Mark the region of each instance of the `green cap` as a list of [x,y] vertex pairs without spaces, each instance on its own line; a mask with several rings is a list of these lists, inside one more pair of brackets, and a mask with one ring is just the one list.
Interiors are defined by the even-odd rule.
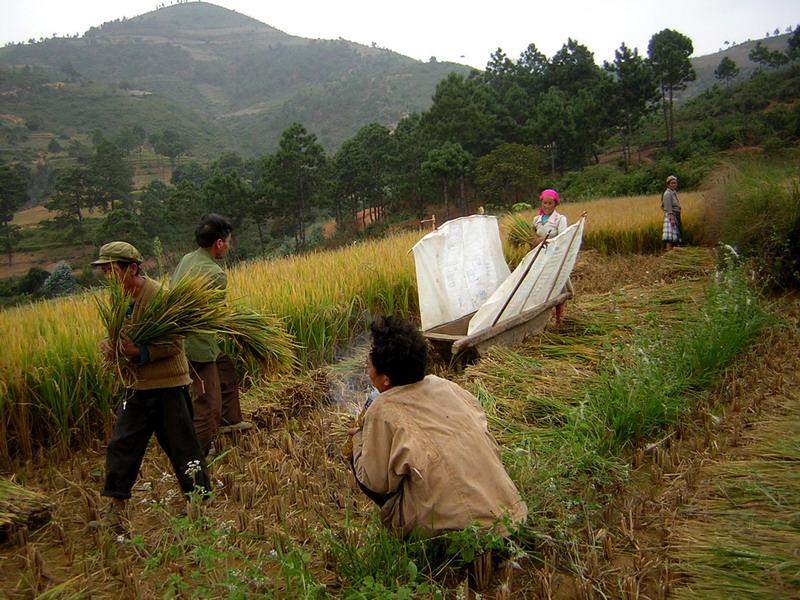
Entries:
[[140,252],[131,244],[123,241],[113,241],[101,246],[98,260],[92,262],[91,265],[96,266],[117,262],[126,262],[139,264],[143,262],[143,258]]

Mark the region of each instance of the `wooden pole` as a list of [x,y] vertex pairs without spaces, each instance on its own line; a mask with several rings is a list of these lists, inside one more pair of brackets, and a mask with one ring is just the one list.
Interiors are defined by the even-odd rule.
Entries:
[[540,244],[534,256],[526,268],[525,271],[516,284],[510,295],[509,295],[501,309],[491,325],[493,327],[497,324],[500,318],[520,286],[527,276],[532,266],[545,244],[549,235],[549,231]]

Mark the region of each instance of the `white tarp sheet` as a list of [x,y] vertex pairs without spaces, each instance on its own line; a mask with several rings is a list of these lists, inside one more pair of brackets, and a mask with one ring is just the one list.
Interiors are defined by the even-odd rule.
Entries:
[[486,215],[475,215],[447,221],[437,230],[425,235],[412,249],[414,254],[422,329],[426,330],[461,317],[477,310],[509,275],[510,271],[504,259],[497,217]]
[[[546,301],[559,294],[565,285],[574,266],[581,243],[585,219],[581,219],[576,223],[569,227],[559,235],[548,240],[548,244],[536,256],[537,248],[529,252],[514,271],[494,292],[471,319],[468,328],[468,336],[492,326],[498,314],[503,310],[499,323],[516,316],[522,312]],[[503,306],[522,277],[525,277],[504,310]]]

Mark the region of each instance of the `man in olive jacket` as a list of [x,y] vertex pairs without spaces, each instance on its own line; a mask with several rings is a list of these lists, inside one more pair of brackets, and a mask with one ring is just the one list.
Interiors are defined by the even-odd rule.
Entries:
[[[214,336],[210,334],[187,335],[185,346],[191,369],[195,429],[206,454],[211,449],[213,440],[220,430],[243,430],[251,428],[251,424],[242,421],[236,373],[232,361],[223,354]],[[205,275],[215,289],[227,288],[227,275],[217,261],[225,257],[230,247],[233,226],[227,218],[214,213],[209,213],[203,217],[195,232],[198,249],[184,256],[172,276],[173,285],[187,275]]]

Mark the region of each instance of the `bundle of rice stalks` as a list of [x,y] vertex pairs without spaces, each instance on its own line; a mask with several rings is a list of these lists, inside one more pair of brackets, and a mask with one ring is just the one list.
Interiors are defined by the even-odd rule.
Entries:
[[518,214],[512,214],[505,219],[504,224],[506,231],[506,239],[508,243],[514,246],[525,246],[528,250],[536,237],[531,221]]
[[226,321],[224,334],[220,338],[223,352],[233,359],[239,373],[245,374],[252,379],[259,374],[274,373],[287,373],[292,371],[299,365],[296,352],[298,345],[287,331],[282,320],[272,315],[264,315],[240,305],[232,305]]
[[321,369],[317,369],[300,374],[291,374],[276,381],[266,382],[262,385],[253,388],[246,393],[243,403],[250,411],[250,420],[257,424],[271,429],[284,424],[289,420],[307,413],[321,405],[326,397],[328,383],[325,371]]
[[[182,279],[170,288],[162,287],[144,308],[136,320],[131,322],[127,317],[132,299],[119,281],[111,280],[108,296],[98,296],[95,300],[113,352],[112,362],[125,383],[131,385],[135,380],[135,369],[122,350],[122,337],[123,333],[135,344],[141,346],[168,343],[190,334],[228,334],[239,337],[258,356],[264,352],[263,344],[271,341],[273,336],[265,336],[256,331],[252,318],[233,317],[229,308],[224,302],[224,290],[210,288],[206,276],[191,276]],[[245,331],[239,331],[238,327],[243,327]]]
[[680,276],[692,278],[698,278],[705,277],[714,270],[714,257],[712,252],[708,248],[692,247],[678,247],[664,254],[662,258],[663,264],[661,270],[662,276],[671,276],[675,277]]
[[0,543],[11,537],[16,529],[22,527],[32,528],[45,522],[50,519],[50,502],[47,496],[26,489],[8,480],[0,479]]
[[171,288],[162,287],[145,307],[135,322],[125,323],[132,297],[128,295],[119,281],[111,280],[109,296],[96,298],[99,312],[111,343],[119,350],[120,337],[123,332],[137,345],[171,342],[178,337],[194,333],[214,333],[225,328],[229,313],[228,307],[224,304],[224,291],[210,288],[208,280],[205,276],[184,277]]

